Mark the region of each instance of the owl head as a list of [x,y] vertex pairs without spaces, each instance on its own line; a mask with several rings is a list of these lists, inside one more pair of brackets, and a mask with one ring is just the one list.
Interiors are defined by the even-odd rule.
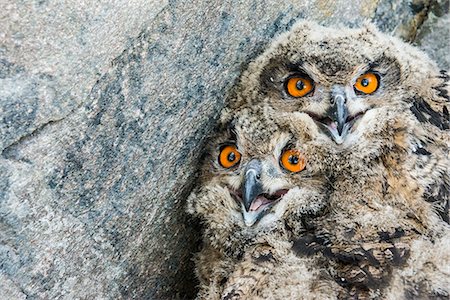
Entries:
[[232,107],[253,106],[264,106],[268,115],[281,124],[289,124],[293,122],[297,124],[298,135],[315,142],[318,150],[326,148],[328,153],[349,153],[363,157],[373,157],[392,146],[397,130],[408,131],[408,123],[420,121],[434,127],[448,128],[449,120],[448,109],[440,102],[432,103],[423,99],[436,99],[445,92],[443,88],[446,74],[441,74],[434,63],[427,58],[425,54],[393,37],[380,33],[374,26],[367,24],[360,29],[337,28],[326,28],[310,22],[300,21],[288,32],[280,36],[265,52],[252,62],[242,76]]
[[232,119],[223,123],[216,136],[210,140],[203,166],[200,173],[200,183],[188,200],[188,212],[199,217],[204,224],[206,238],[212,246],[228,253],[240,253],[247,245],[258,242],[264,242],[271,233],[283,234],[291,228],[299,231],[302,227],[302,218],[319,213],[326,203],[328,186],[326,178],[321,171],[323,163],[308,160],[310,148],[290,132],[288,127],[282,128],[268,118],[264,117],[262,112],[256,109],[244,108],[238,112],[234,111]]

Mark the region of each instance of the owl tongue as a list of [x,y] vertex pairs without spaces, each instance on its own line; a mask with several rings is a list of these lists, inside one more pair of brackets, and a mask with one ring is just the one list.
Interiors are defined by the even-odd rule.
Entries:
[[270,203],[271,201],[267,199],[267,198],[262,195],[258,195],[255,200],[252,202],[249,210],[252,211],[256,211],[260,208],[266,204]]

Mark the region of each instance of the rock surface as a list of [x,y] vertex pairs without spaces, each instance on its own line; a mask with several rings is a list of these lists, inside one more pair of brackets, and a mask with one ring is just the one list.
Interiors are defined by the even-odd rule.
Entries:
[[432,2],[426,20],[421,27],[414,43],[417,45],[430,55],[431,58],[438,62],[438,65],[445,70],[450,70],[450,27],[449,0],[440,0]]
[[[83,0],[47,1],[38,0],[22,2],[7,0],[0,9],[0,268],[0,299],[111,299],[124,298],[157,299],[189,298],[196,292],[191,260],[197,246],[198,226],[184,214],[184,199],[190,191],[204,140],[213,128],[228,91],[246,63],[260,52],[275,35],[286,30],[296,20],[304,17],[328,25],[343,23],[354,27],[366,20],[374,20],[383,30],[392,31],[405,38],[415,37],[418,28],[426,18],[431,4],[425,1],[422,6],[401,6],[405,1],[366,0],[362,1],[299,1],[285,2],[256,0],[240,2],[228,1],[193,1],[188,4],[183,1],[87,1]],[[420,31],[422,47],[439,60],[439,47],[433,47],[433,30],[449,24],[436,17],[437,21],[429,24],[429,35]],[[391,8],[398,8],[401,13],[391,14]]]

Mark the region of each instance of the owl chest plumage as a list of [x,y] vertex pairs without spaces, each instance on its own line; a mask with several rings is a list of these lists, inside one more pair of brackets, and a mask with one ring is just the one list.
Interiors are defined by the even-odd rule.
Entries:
[[[369,162],[358,171],[353,168],[349,171],[344,168],[334,174],[333,192],[330,197],[329,212],[322,217],[310,219],[311,232],[294,242],[294,249],[303,255],[320,253],[329,259],[330,273],[335,274],[337,280],[346,290],[342,297],[379,297],[392,280],[394,270],[403,268],[408,262],[412,245],[417,239],[427,239],[431,244],[449,231],[445,223],[448,219],[448,160],[445,154],[446,148],[435,144],[416,144],[421,137],[401,134],[402,138],[396,139],[397,143],[378,158]],[[439,192],[434,191],[435,198],[428,196],[437,185]]]

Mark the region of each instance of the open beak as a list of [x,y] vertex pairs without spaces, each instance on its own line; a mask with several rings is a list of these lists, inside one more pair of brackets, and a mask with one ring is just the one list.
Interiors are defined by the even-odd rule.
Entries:
[[250,209],[253,203],[259,195],[263,192],[263,188],[261,180],[261,174],[262,168],[260,160],[252,159],[248,164],[245,170],[244,179],[242,187],[242,201],[244,208],[242,212],[243,214],[244,222],[247,226],[251,226],[259,220],[259,214],[255,211],[251,211]]
[[337,125],[337,131],[339,136],[342,136],[345,128],[346,122],[348,115],[348,111],[346,105],[345,100],[343,96],[339,94],[340,95],[336,95],[335,99],[335,103],[332,108],[331,113],[331,118]]
[[332,94],[332,106],[328,110],[324,116],[319,116],[313,113],[307,112],[310,117],[313,118],[318,126],[338,144],[342,144],[347,136],[356,120],[364,115],[365,111],[362,111],[354,115],[349,115],[347,104],[346,97],[343,91],[334,91]]
[[260,172],[259,174],[256,168],[248,168],[244,177],[244,181],[242,189],[242,198],[246,213],[250,210],[251,205],[256,198],[263,192],[263,188],[260,179]]
[[279,190],[272,194],[264,193],[264,189],[261,180],[261,174],[262,170],[261,161],[254,159],[249,162],[245,170],[244,178],[242,186],[241,201],[243,206],[242,211],[244,222],[249,227],[253,225],[263,217],[269,210],[269,208],[286,194],[289,190],[285,189]]
[[338,93],[334,95],[334,104],[330,108],[327,113],[328,118],[332,121],[328,125],[328,129],[330,134],[334,141],[338,144],[342,144],[351,126],[350,122],[347,122],[348,114],[348,108],[347,110],[345,95],[341,94],[342,93]]

